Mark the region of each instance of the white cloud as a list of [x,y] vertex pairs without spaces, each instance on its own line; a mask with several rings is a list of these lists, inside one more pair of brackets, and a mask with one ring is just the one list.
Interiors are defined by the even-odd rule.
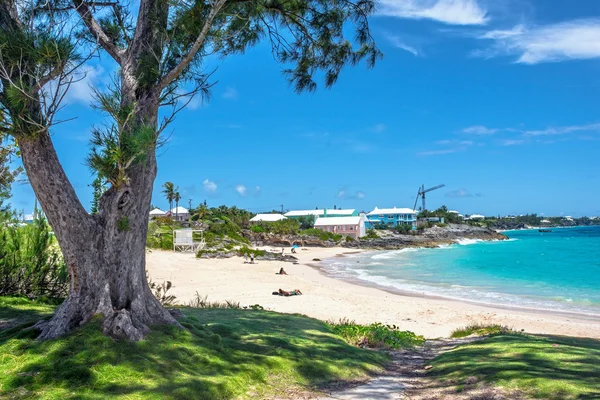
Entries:
[[450,149],[434,150],[429,151],[425,151],[417,153],[417,155],[423,156],[442,155],[450,154],[455,153],[462,150],[455,148]]
[[350,193],[344,189],[340,189],[342,190],[339,190],[336,196],[337,198],[344,199],[348,199],[361,200],[365,198],[366,196],[365,192],[361,191],[357,191],[353,193]]
[[89,66],[85,66],[79,71],[74,74],[75,82],[72,83],[65,97],[65,101],[68,103],[82,103],[89,106],[94,100],[93,92],[92,88],[100,88],[105,85],[108,78],[105,74],[105,69],[100,65],[96,65],[95,67]]
[[346,192],[344,190],[340,190],[337,194],[336,197],[339,198],[345,198],[346,196]]
[[479,4],[477,0],[381,0],[379,4],[378,15],[412,19],[428,19],[452,25],[481,25],[486,24],[489,19],[486,10]]
[[217,185],[216,183],[209,180],[210,179],[205,179],[203,182],[204,189],[208,192],[215,192],[217,189]]
[[246,196],[247,194],[247,188],[243,185],[240,184],[235,187],[235,190],[242,196]]
[[593,123],[595,124],[579,125],[569,126],[549,127],[543,130],[532,130],[524,131],[525,136],[535,136],[558,135],[562,135],[577,132],[587,131],[588,132],[600,132],[600,123]]
[[499,130],[500,129],[495,129],[489,128],[485,126],[479,125],[474,126],[468,127],[462,130],[463,133],[477,135],[492,135],[498,132]]
[[237,100],[239,97],[238,91],[233,87],[227,87],[221,96],[225,99]]
[[404,50],[412,54],[417,57],[421,54],[420,53],[416,48],[405,43],[400,37],[393,35],[387,35],[386,38],[394,47]]
[[490,49],[476,51],[474,55],[488,58],[503,55],[517,55],[516,63],[533,64],[548,62],[555,62],[567,60],[600,58],[600,19],[595,19],[583,19],[564,22],[550,25],[526,27],[525,25],[518,25],[511,29],[490,31],[480,36],[480,39],[495,41]]
[[446,195],[445,196],[449,198],[459,198],[476,197],[480,197],[483,195],[479,194],[474,194],[470,193],[467,189],[462,188],[446,193]]
[[357,191],[355,195],[356,199],[363,199],[367,196],[366,195],[365,193],[361,191]]
[[506,139],[508,140],[503,140],[501,143],[502,146],[513,146],[520,145],[525,143],[525,140],[520,140]]
[[387,128],[386,124],[380,123],[375,125],[371,128],[371,131],[376,133],[380,133],[384,132]]

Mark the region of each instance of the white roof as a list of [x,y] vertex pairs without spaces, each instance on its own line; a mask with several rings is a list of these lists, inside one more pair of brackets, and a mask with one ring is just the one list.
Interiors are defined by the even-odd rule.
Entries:
[[453,210],[449,210],[448,213],[455,214],[461,214],[457,211]]
[[171,211],[172,214],[184,214],[189,213],[188,209],[187,209],[183,207],[179,206],[180,207],[173,208]]
[[263,221],[268,222],[272,222],[281,220],[286,219],[286,217],[280,214],[272,213],[270,214],[258,214],[252,218],[251,217],[250,222],[258,222]]
[[470,215],[469,219],[485,219],[485,216],[484,215],[474,214],[472,215]]
[[417,212],[412,209],[408,208],[389,208],[379,209],[378,207],[374,207],[376,208],[367,214],[368,215],[390,214],[417,214]]
[[[325,209],[317,209],[315,210],[298,210],[290,211],[284,214],[287,217],[294,217],[314,215],[315,216],[320,216],[325,214]],[[328,215],[346,215],[351,216],[355,211],[355,209],[327,209],[326,211]]]
[[315,222],[314,226],[322,226],[345,225],[358,225],[362,218],[358,216],[352,216],[348,217],[328,217],[318,218]]
[[149,212],[150,215],[165,215],[166,213],[160,209],[158,208],[156,208]]
[[284,216],[289,217],[309,216],[310,215],[318,216],[324,214],[324,210],[320,210],[316,209],[318,210],[300,210],[290,211],[284,214]]
[[539,222],[544,223],[549,223],[552,221],[546,220],[548,219],[544,219]]

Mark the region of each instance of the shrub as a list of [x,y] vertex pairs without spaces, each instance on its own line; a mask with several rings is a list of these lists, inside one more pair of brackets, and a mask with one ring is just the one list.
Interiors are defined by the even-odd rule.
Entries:
[[275,221],[268,224],[269,231],[275,234],[287,234],[289,235],[294,234],[298,234],[300,227],[300,222],[296,220],[292,219],[285,219],[283,220]]
[[517,333],[510,328],[506,326],[495,324],[491,325],[479,324],[472,324],[465,327],[454,330],[451,334],[451,338],[460,338],[472,335],[477,335],[481,336],[488,335],[493,335],[511,333]]
[[321,230],[322,229],[314,228],[309,228],[311,229],[307,229],[300,232],[300,235],[305,236],[316,237],[324,241],[333,240],[333,233]]
[[263,226],[259,225],[254,225],[249,229],[253,232],[258,233],[265,233],[266,231],[266,230]]
[[315,216],[313,215],[309,215],[307,216],[302,216],[297,219],[297,220],[300,224],[300,229],[307,230],[305,229],[310,229],[314,227],[315,220]]
[[263,250],[257,250],[251,249],[246,246],[240,247],[237,251],[238,256],[242,257],[245,256],[249,256],[253,255],[255,258],[260,256],[261,257],[265,256],[265,251]]
[[55,241],[54,237],[46,220],[37,215],[33,223],[26,226],[8,226],[0,227],[0,295],[23,296],[31,298],[42,296],[57,298],[67,297],[68,289],[69,275],[59,248]]
[[207,300],[208,296],[201,296],[197,291],[194,298],[186,304],[187,307],[196,308],[216,308],[237,309],[241,309],[239,302],[231,301],[228,300],[224,302],[211,302]]
[[400,234],[405,234],[403,235],[410,234],[412,230],[412,225],[406,224],[398,224],[396,227],[396,231]]
[[352,242],[356,240],[354,238],[350,236],[346,236],[345,241],[348,242]]
[[373,239],[378,239],[379,237],[379,236],[374,229],[368,229],[365,236],[362,238],[360,239],[364,239],[368,240]]
[[347,319],[343,319],[336,323],[332,322],[328,323],[334,333],[340,336],[350,344],[362,347],[378,347],[398,349],[401,348],[408,348],[421,345],[425,342],[424,338],[409,331],[400,331],[398,327],[394,325],[385,325],[380,323],[376,323],[369,325],[361,325]]
[[332,237],[333,241],[338,242],[342,240],[343,236],[339,234],[333,234]]
[[436,226],[442,228],[444,228],[448,226],[448,224],[444,223],[437,223]]

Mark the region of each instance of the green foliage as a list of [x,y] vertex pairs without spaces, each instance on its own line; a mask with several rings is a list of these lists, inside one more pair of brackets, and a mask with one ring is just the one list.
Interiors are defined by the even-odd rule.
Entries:
[[376,323],[369,325],[361,325],[347,319],[343,319],[336,323],[332,321],[328,323],[334,333],[340,336],[349,343],[356,346],[367,347],[379,347],[397,349],[404,348],[408,348],[421,345],[425,342],[424,338],[409,331],[400,331],[398,327],[394,325],[384,325],[380,323]]
[[[4,202],[11,198],[11,185],[22,171],[20,167],[15,169],[11,168],[11,162],[16,151],[15,146],[7,141],[8,140],[3,141],[2,128],[0,130],[0,211],[4,211]],[[1,128],[1,122],[0,127]]]
[[269,232],[280,235],[290,235],[297,234],[300,228],[301,223],[299,221],[292,219],[285,219],[281,220],[267,223],[268,228]]
[[600,341],[593,339],[558,336],[516,334],[512,333],[499,333],[482,340],[460,346],[439,356],[429,363],[434,367],[428,371],[428,376],[435,379],[445,386],[465,382],[473,377],[489,386],[499,386],[508,391],[516,390],[525,395],[520,397],[556,400],[596,399],[600,391]]
[[169,250],[173,250],[173,238],[172,227],[167,224],[160,224],[157,219],[156,221],[150,221],[148,226],[148,230],[146,242],[146,246],[154,249]]
[[97,214],[99,211],[99,203],[100,199],[104,193],[107,189],[106,185],[106,181],[99,176],[97,176],[94,180],[90,186],[93,188],[93,198],[91,207],[90,212],[92,214]]
[[[145,340],[137,342],[116,341],[101,334],[101,318],[96,318],[70,334],[51,341],[38,341],[33,338],[38,332],[18,329],[0,332],[0,385],[3,397],[57,399],[80,398],[108,399],[112,398],[177,400],[256,399],[290,397],[330,382],[350,382],[380,371],[388,358],[385,354],[353,347],[331,332],[323,322],[300,315],[279,314],[249,307],[249,310],[216,308],[208,309],[179,308],[185,316],[178,320],[186,329],[169,326],[155,326]],[[34,308],[18,310],[23,319],[33,320],[32,314],[38,314],[39,306],[32,304]],[[0,300],[0,320],[5,320],[5,312],[15,312]]]
[[49,226],[40,214],[36,212],[34,221],[31,225],[22,226],[10,225],[0,226],[0,295],[10,295],[25,296],[31,298],[42,296],[55,297],[67,297],[69,277],[67,269]]
[[408,224],[404,224],[400,223],[395,228],[398,233],[403,235],[410,234],[412,231],[412,225]]
[[300,216],[300,217],[296,219],[300,224],[300,225],[299,229],[304,230],[311,229],[315,226],[314,225],[316,219],[314,215],[309,215],[305,216]]
[[121,232],[125,232],[129,230],[130,228],[129,222],[129,218],[127,216],[123,216],[117,220],[117,229]]
[[354,238],[350,236],[346,236],[345,241],[348,242],[352,242],[356,240]]
[[194,298],[186,304],[187,307],[205,309],[213,308],[230,309],[241,309],[239,302],[227,300],[223,302],[213,301],[215,302],[208,301],[208,296],[202,296],[196,291]]
[[267,231],[263,226],[259,225],[253,225],[250,229],[252,232],[257,233],[265,233]]
[[451,334],[451,338],[460,338],[472,335],[477,335],[482,336],[500,334],[514,333],[514,331],[508,327],[496,324],[491,325],[479,324],[472,324],[465,327],[454,330]]
[[434,225],[441,228],[444,228],[448,226],[448,224],[444,223],[438,223]]
[[324,241],[334,240],[334,236],[336,236],[331,232],[326,231],[316,228],[312,228],[301,231],[300,230],[300,235],[305,236],[316,237]]
[[368,229],[365,236],[360,239],[362,239],[366,240],[379,239],[379,236],[374,229]]
[[245,256],[254,256],[255,258],[261,256],[259,257],[264,257],[265,255],[265,250],[251,249],[245,246],[237,250],[237,254],[242,257]]

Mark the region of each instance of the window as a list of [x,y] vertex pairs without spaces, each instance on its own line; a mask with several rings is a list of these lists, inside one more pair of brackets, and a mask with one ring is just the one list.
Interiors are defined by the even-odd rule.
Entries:
[[389,216],[388,214],[388,219],[392,219],[395,217],[393,216],[395,215],[391,214]]
[[354,229],[353,225],[352,227],[351,225],[349,228],[350,231],[353,231]]

